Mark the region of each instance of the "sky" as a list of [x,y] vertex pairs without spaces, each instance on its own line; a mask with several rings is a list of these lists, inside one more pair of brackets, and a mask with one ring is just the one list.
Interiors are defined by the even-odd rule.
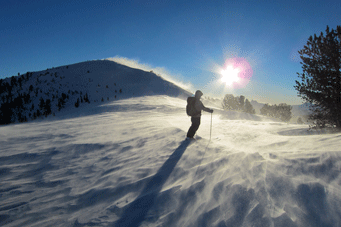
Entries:
[[[79,1],[50,0],[20,1],[12,0],[0,2],[0,78],[3,78],[34,71],[91,60],[112,58],[121,59],[159,69],[168,74],[174,79],[190,86],[191,92],[200,89],[206,95],[222,97],[226,94],[242,95],[251,100],[273,104],[286,103],[291,105],[303,103],[293,86],[298,78],[297,74],[302,72],[298,50],[302,49],[311,35],[318,34],[325,31],[327,26],[334,28],[341,23],[341,4],[340,0],[315,1],[297,0],[283,1],[220,1],[205,1],[137,0],[115,1],[87,0]],[[223,82],[221,72],[226,69],[230,62],[243,62],[242,68],[247,65],[246,80],[241,86],[235,86],[237,82],[230,86]],[[235,70],[244,71],[240,68]]]

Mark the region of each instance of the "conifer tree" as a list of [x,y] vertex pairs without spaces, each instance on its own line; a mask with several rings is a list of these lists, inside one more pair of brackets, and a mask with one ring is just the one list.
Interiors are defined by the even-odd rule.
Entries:
[[230,110],[237,110],[239,107],[239,103],[237,98],[236,98],[231,94],[226,94],[222,102],[222,105],[223,109]]
[[57,103],[58,111],[59,111],[63,108],[66,102],[67,101],[65,101],[67,97],[66,94],[62,93],[62,97],[58,99],[58,105]]
[[45,100],[41,97],[39,100],[39,104],[38,105],[41,111],[42,110],[43,111],[45,107]]
[[300,97],[308,103],[312,104],[312,113],[309,117],[310,120],[313,120],[318,127],[322,127],[327,124],[332,127],[341,128],[341,56],[341,26],[337,26],[336,30],[330,30],[328,26],[324,35],[321,31],[320,37],[318,35],[310,36],[304,48],[298,52],[300,54],[303,73],[297,73],[301,81],[296,80],[296,84],[295,88],[298,92],[298,96]]
[[87,92],[84,96],[84,98],[83,98],[85,102],[91,103],[90,102]]
[[36,114],[37,117],[40,117],[41,115],[40,111],[38,110],[40,109],[37,109]]
[[11,123],[12,121],[13,110],[12,107],[11,103],[5,102],[7,103],[2,103],[2,105],[0,105],[0,125],[7,124]]
[[45,116],[50,115],[52,111],[51,110],[51,103],[50,99],[47,99],[45,103],[44,110],[45,108],[44,112]]
[[250,100],[246,99],[245,102],[244,112],[252,114],[255,114],[256,112],[252,105],[249,101]]
[[79,98],[77,98],[77,100],[75,104],[75,107],[78,108],[80,103]]
[[245,96],[241,95],[239,98],[239,109],[243,111],[245,110],[245,103],[246,105],[245,100]]
[[290,121],[290,120],[292,117],[292,112],[291,114],[292,106],[288,105],[285,103],[281,103],[281,105],[280,103],[278,107],[277,105],[277,110],[279,117],[282,121],[286,122]]
[[300,116],[297,120],[297,124],[303,124],[304,123],[301,117]]
[[14,87],[17,83],[16,79],[13,75],[11,78],[11,87]]

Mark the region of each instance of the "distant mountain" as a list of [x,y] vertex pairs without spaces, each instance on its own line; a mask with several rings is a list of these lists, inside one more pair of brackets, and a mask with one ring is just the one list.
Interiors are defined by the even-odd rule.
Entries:
[[292,110],[292,114],[295,116],[304,116],[309,115],[310,111],[309,110],[310,104],[306,103],[299,105],[292,105],[293,109]]
[[28,72],[25,74],[3,79],[0,80],[0,124],[6,124],[14,122],[21,122],[31,120],[52,114],[53,115],[62,109],[67,108],[74,108],[91,103],[100,103],[119,99],[149,95],[166,95],[174,97],[186,97],[191,95],[191,93],[162,78],[154,73],[128,67],[109,60],[96,60],[58,67],[37,72]]

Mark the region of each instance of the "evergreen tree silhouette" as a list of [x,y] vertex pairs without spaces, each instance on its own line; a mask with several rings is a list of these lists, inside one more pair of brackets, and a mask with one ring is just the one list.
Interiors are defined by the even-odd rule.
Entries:
[[341,129],[341,26],[337,26],[336,30],[332,29],[331,31],[328,26],[324,35],[322,31],[319,36],[315,35],[309,37],[306,45],[298,53],[300,54],[303,73],[297,73],[300,81],[296,81],[296,85],[293,87],[298,91],[298,96],[308,103],[312,104],[311,112],[313,113],[309,116],[309,119],[314,121],[317,127],[323,127],[327,125]]

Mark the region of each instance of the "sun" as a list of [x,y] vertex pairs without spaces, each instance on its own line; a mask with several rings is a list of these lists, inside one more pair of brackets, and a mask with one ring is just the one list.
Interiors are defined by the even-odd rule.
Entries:
[[227,86],[231,86],[235,83],[238,83],[240,80],[239,74],[240,70],[239,68],[235,68],[231,65],[229,65],[224,69],[220,71],[222,72],[220,72],[222,76],[221,81],[225,83],[226,83]]
[[225,85],[225,87],[229,87],[233,89],[238,89],[245,88],[251,79],[252,75],[253,75],[253,71],[250,64],[249,63],[245,58],[241,57],[235,57],[231,58],[227,58],[223,67],[218,66],[216,70],[214,70],[216,73],[220,75],[219,79],[218,79],[220,83]]

